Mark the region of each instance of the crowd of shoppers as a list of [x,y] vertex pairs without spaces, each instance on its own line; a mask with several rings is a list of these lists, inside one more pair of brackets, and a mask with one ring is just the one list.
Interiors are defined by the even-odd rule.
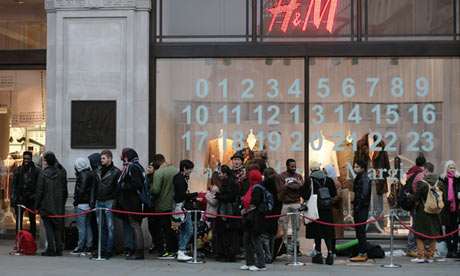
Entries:
[[[210,175],[211,180],[207,192],[201,197],[196,193],[191,193],[189,179],[195,164],[190,160],[181,160],[178,169],[168,162],[162,154],[154,155],[146,171],[140,163],[137,152],[131,148],[124,148],[120,156],[123,166],[121,170],[114,166],[112,152],[107,150],[74,160],[76,178],[73,205],[76,213],[83,213],[95,208],[104,208],[101,213],[96,212],[97,222],[101,227],[101,256],[107,259],[114,256],[115,230],[115,216],[111,209],[132,212],[127,214],[116,214],[122,221],[123,225],[125,249],[123,253],[128,260],[144,260],[144,235],[142,229],[143,212],[163,214],[148,217],[148,224],[153,243],[148,252],[158,254],[158,259],[176,259],[181,262],[193,259],[187,252],[193,232],[191,212],[172,215],[168,213],[197,209],[199,201],[205,201],[206,214],[199,219],[208,221],[212,235],[210,256],[218,261],[233,262],[243,256],[245,263],[240,269],[255,271],[266,270],[266,264],[273,262],[283,245],[287,245],[287,253],[292,252],[292,245],[298,241],[288,241],[289,232],[298,231],[288,226],[299,227],[300,223],[293,223],[296,216],[266,217],[298,211],[313,195],[317,196],[318,221],[306,224],[306,238],[314,240],[313,263],[324,264],[321,245],[323,239],[327,249],[325,263],[330,265],[334,263],[336,240],[344,237],[343,227],[333,227],[318,222],[343,224],[342,186],[336,176],[336,169],[331,165],[324,166],[314,161],[309,164],[310,172],[304,177],[297,172],[296,160],[290,158],[286,162],[286,170],[280,174],[261,160],[244,164],[244,156],[238,152],[231,157],[232,166],[223,165]],[[47,237],[47,248],[41,256],[62,256],[64,219],[46,217],[64,214],[67,197],[67,173],[51,151],[43,154],[41,171],[31,160],[32,154],[24,151],[22,165],[15,170],[11,200],[12,206],[24,205],[41,213]],[[417,157],[415,166],[407,172],[407,181],[412,189],[408,198],[414,202],[411,213],[414,230],[424,235],[438,236],[445,232],[453,232],[459,226],[460,174],[455,163],[448,160],[439,178],[434,173],[434,166],[422,157]],[[355,223],[367,222],[372,192],[372,182],[367,173],[367,162],[357,159],[353,165],[354,174],[353,193],[353,215]],[[94,237],[97,233],[92,222],[92,213],[77,216],[78,240],[76,247],[70,254],[95,253],[96,245]],[[409,234],[408,239],[407,255],[414,257],[413,262],[433,262],[436,241],[417,234]],[[349,261],[367,261],[366,225],[355,226],[359,254]],[[434,191],[440,196],[445,205],[438,213],[429,212],[426,208],[428,197]],[[448,258],[458,258],[458,234],[447,236]],[[140,196],[146,182],[152,195],[152,204],[145,204]],[[36,232],[35,215],[29,211],[30,231],[35,238]],[[18,226],[22,228],[22,214],[17,219]],[[241,220],[233,216],[242,216]]]

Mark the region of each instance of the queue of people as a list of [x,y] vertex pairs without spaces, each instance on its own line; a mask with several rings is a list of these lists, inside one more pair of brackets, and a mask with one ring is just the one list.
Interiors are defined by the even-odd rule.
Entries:
[[[77,214],[96,208],[105,208],[101,215],[96,211],[97,223],[101,225],[102,255],[106,260],[114,256],[115,216],[119,217],[123,223],[125,249],[123,253],[127,260],[144,260],[144,234],[141,226],[144,216],[136,214],[114,214],[110,209],[139,213],[150,212],[167,214],[148,217],[149,232],[152,237],[152,244],[148,251],[157,254],[159,259],[176,259],[181,262],[193,259],[187,253],[187,247],[193,233],[191,213],[170,215],[166,213],[195,210],[200,201],[205,201],[206,214],[200,219],[208,221],[212,232],[211,251],[210,257],[222,262],[233,262],[242,257],[246,260],[241,270],[266,271],[266,264],[273,262],[284,246],[287,253],[291,250],[288,245],[289,217],[293,227],[301,224],[292,222],[293,216],[267,218],[266,216],[297,212],[313,195],[317,196],[318,221],[306,224],[306,238],[314,240],[313,264],[334,264],[336,240],[343,237],[343,228],[318,223],[343,223],[342,187],[335,174],[335,168],[331,165],[323,166],[316,162],[310,162],[310,173],[303,178],[296,170],[296,162],[293,158],[286,161],[286,171],[280,174],[262,162],[254,162],[243,166],[244,157],[238,152],[231,158],[233,167],[222,165],[211,176],[211,184],[203,197],[190,192],[189,179],[195,164],[190,160],[181,160],[178,168],[167,162],[162,154],[156,154],[145,172],[135,149],[123,148],[120,158],[123,162],[123,169],[114,166],[112,152],[105,150],[88,158],[78,158],[74,163],[76,179],[73,205]],[[22,204],[44,215],[43,220],[48,245],[42,256],[62,256],[64,220],[60,218],[47,218],[46,215],[63,215],[67,198],[67,174],[52,152],[47,152],[43,155],[41,171],[32,163],[30,152],[24,152],[24,164],[15,171],[11,203],[15,206]],[[460,174],[454,161],[448,161],[440,177],[434,176],[434,165],[419,158],[415,161],[417,166],[408,171],[408,176],[413,192],[409,197],[414,203],[413,218],[413,229],[425,235],[434,236],[443,234],[443,224],[447,232],[457,230],[460,195]],[[353,187],[354,197],[352,201],[354,223],[367,222],[372,190],[372,182],[367,173],[366,161],[356,160],[353,165],[355,176]],[[91,221],[93,214],[89,213],[76,217],[79,237],[76,248],[69,254],[95,251],[94,232]],[[428,240],[418,234],[409,238],[412,247],[414,237],[416,248],[411,248],[412,252],[416,252],[414,262],[432,262],[435,240]],[[359,254],[349,261],[362,262],[367,260],[367,243],[365,225],[355,227]],[[431,190],[437,192],[445,206],[440,213],[430,213],[425,210]],[[448,236],[448,257],[457,257],[458,234]],[[142,202],[140,196],[145,180],[149,183],[153,201],[149,206]],[[323,239],[326,245],[328,254],[323,258],[321,246]],[[31,231],[35,238],[36,226],[31,223]],[[29,213],[31,221],[36,219]],[[243,216],[239,220],[232,216]],[[429,248],[424,248],[427,240]],[[18,218],[19,226],[22,218]]]

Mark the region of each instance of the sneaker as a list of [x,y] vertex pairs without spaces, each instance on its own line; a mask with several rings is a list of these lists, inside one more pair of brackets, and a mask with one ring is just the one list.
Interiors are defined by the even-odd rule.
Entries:
[[424,259],[414,258],[410,260],[412,261],[410,262],[419,263],[423,263],[426,261]]
[[161,260],[171,260],[175,259],[175,255],[171,253],[166,252],[164,253],[159,255],[157,258]]
[[428,263],[432,263],[435,261],[432,259],[427,259],[426,262]]
[[244,265],[240,267],[240,270],[249,270],[250,268],[250,266]]
[[126,248],[125,249],[122,254],[123,255],[126,257],[130,257],[130,256],[134,255],[135,251],[134,249]]
[[417,252],[415,251],[408,251],[406,254],[407,257],[417,258]]
[[355,257],[349,259],[349,261],[354,262],[364,262],[368,260],[368,259],[367,255],[359,255]]
[[249,269],[251,271],[264,271],[267,269],[265,268],[259,268],[256,266],[250,266]]
[[42,251],[41,256],[45,256],[52,257],[56,256],[56,252],[53,250],[47,250],[43,252]]
[[180,261],[188,261],[192,259],[192,257],[187,255],[186,255],[184,251],[180,251],[180,249],[177,254],[177,260]]
[[86,247],[85,250],[86,255],[87,254],[91,254],[91,256],[93,251],[92,247]]
[[72,255],[78,255],[78,256],[85,253],[84,249],[77,247],[72,251],[69,253]]

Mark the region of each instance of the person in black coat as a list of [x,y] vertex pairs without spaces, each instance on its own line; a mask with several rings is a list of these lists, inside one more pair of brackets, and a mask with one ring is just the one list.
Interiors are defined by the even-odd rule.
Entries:
[[[21,167],[16,168],[14,172],[12,189],[11,196],[11,207],[15,208],[18,205],[22,204],[29,208],[33,209],[35,200],[35,193],[38,177],[40,173],[40,169],[36,167],[32,159],[32,152],[26,150],[23,154],[23,163]],[[36,217],[34,213],[28,212],[29,219],[30,225],[30,231],[35,240],[36,230]],[[17,230],[19,225],[22,230],[23,215],[25,211],[21,211],[19,217],[19,212],[16,212],[16,228]]]
[[[444,186],[445,194],[444,196],[447,200],[441,214],[442,218],[442,222],[446,229],[446,233],[452,232],[459,228],[459,221],[458,217],[459,213],[460,195],[460,174],[454,161],[450,160],[445,163],[443,174],[441,174],[440,179]],[[448,258],[456,258],[460,257],[458,250],[459,235],[458,232],[446,238],[448,252],[446,256]]]
[[[240,254],[240,238],[239,231],[241,224],[241,219],[237,219],[218,217],[216,224],[216,243],[215,248],[217,261],[231,262],[235,262],[235,255]],[[239,215],[239,190],[234,178],[233,179],[232,171],[227,165],[222,165],[219,171],[219,176],[223,181],[222,190],[216,193],[216,197],[219,201],[218,214],[223,215]]]
[[254,170],[249,173],[249,178],[252,187],[252,191],[249,208],[244,209],[243,223],[244,229],[243,241],[245,249],[245,253],[246,264],[241,267],[242,270],[248,270],[255,271],[266,270],[265,263],[265,257],[264,248],[262,243],[261,236],[265,229],[265,220],[266,212],[263,212],[260,207],[264,199],[264,190],[261,186],[262,182],[262,175],[259,170]]
[[[192,173],[194,166],[193,162],[189,160],[182,160],[180,163],[180,172],[175,175],[173,179],[174,191],[174,198],[175,204],[181,205],[186,210],[193,210],[193,202],[199,194],[197,193],[189,193],[189,188],[188,181],[191,173]],[[192,259],[192,257],[185,254],[186,247],[193,233],[191,214],[187,213],[184,220],[179,227],[177,261],[187,261]]]
[[[266,214],[267,216],[272,215],[280,215],[282,208],[282,186],[284,182],[280,175],[276,173],[274,169],[269,167],[264,170],[263,177],[264,175],[263,186],[273,195],[274,203],[273,210]],[[278,231],[278,222],[279,218],[270,218],[265,220],[264,230],[262,234],[261,233],[261,238],[265,253],[265,263],[273,263],[275,256],[275,237]]]
[[[332,179],[326,176],[320,169],[320,165],[316,162],[312,162],[310,165],[311,173],[305,184],[301,187],[300,192],[305,201],[309,200],[313,190],[314,194],[318,195],[318,205],[319,221],[331,223],[334,223],[332,212],[332,203],[331,198],[335,197],[337,193],[336,187]],[[306,225],[306,239],[315,239],[315,249],[317,250],[317,254],[312,258],[312,262],[315,263],[322,264],[323,263],[321,251],[321,239],[324,239],[327,247],[328,253],[326,261],[326,264],[331,265],[333,264],[333,254],[332,241],[335,237],[334,226],[329,226],[314,222],[312,222]],[[320,188],[326,188],[329,194],[329,198],[321,198]]]
[[[134,149],[122,150],[121,158],[124,162],[124,167],[117,185],[116,193],[119,198],[119,202],[123,210],[133,212],[142,212],[142,204],[139,196],[139,192],[142,188],[144,181],[144,177],[141,170],[137,153]],[[135,249],[135,254],[127,257],[126,260],[139,260],[144,259],[144,241],[141,226],[142,216],[128,214],[129,221],[134,233]]]

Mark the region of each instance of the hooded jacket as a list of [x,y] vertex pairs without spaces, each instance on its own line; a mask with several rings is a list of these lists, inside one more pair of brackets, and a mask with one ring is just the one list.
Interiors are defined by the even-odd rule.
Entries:
[[353,201],[353,205],[355,209],[360,209],[369,207],[370,204],[372,187],[371,188],[370,180],[367,174],[367,172],[362,172],[358,174],[357,175],[354,181],[353,193],[354,192],[355,193]]
[[73,205],[76,206],[79,204],[88,204],[92,207],[94,207],[94,198],[91,198],[91,191],[94,185],[94,174],[91,172],[89,160],[86,158],[79,158],[75,160],[76,178],[76,182],[74,192],[74,200]]
[[62,172],[58,167],[54,166],[47,166],[40,174],[38,178],[37,184],[35,206],[35,210],[38,210],[41,214],[48,215],[63,215],[65,211],[65,205],[68,195],[67,184],[64,179]]
[[118,198],[120,204],[125,211],[142,212],[142,204],[140,200],[139,192],[142,188],[144,182],[144,178],[142,172],[138,166],[131,164],[138,161],[138,155],[133,149],[129,149],[122,155],[128,159],[128,161],[125,165],[117,184],[116,195]]

